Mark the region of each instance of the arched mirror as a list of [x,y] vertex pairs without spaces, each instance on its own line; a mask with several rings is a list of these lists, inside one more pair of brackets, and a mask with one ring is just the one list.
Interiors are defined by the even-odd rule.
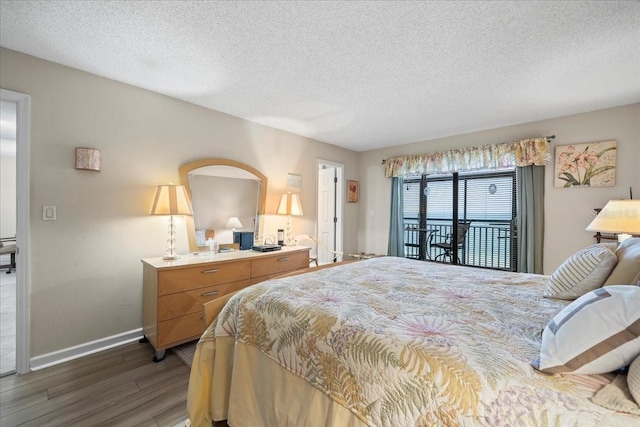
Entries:
[[213,236],[220,244],[233,243],[233,230],[253,231],[256,238],[260,235],[260,215],[264,215],[267,187],[267,177],[254,168],[243,163],[228,159],[210,158],[199,160],[182,165],[179,169],[181,184],[185,186],[191,199],[194,213],[193,217],[186,217],[190,251],[198,251],[206,249],[205,239]]

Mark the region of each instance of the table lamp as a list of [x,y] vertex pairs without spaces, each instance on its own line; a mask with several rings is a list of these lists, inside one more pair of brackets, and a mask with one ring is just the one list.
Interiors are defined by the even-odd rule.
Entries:
[[225,227],[227,229],[232,229],[235,233],[236,229],[241,229],[243,226],[241,222],[238,217],[232,217],[227,220]]
[[640,199],[634,200],[629,199],[627,200],[610,200],[605,206],[597,215],[585,230],[591,231],[617,234],[618,242],[622,242],[634,235],[640,235]]
[[170,184],[168,185],[161,185],[157,186],[151,210],[150,215],[169,215],[169,224],[168,229],[169,235],[167,252],[163,259],[168,260],[175,260],[180,258],[176,251],[175,242],[175,224],[174,215],[193,215],[190,202],[184,186]]
[[291,243],[292,228],[291,219],[291,215],[302,216],[303,214],[299,194],[295,193],[287,192],[282,194],[278,208],[276,214],[281,215],[287,215],[287,231],[286,235],[287,241],[287,245]]

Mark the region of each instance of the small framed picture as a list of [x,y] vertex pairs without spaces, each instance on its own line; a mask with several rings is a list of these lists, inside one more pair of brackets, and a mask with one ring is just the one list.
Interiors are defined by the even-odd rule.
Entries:
[[347,202],[349,203],[353,203],[358,202],[358,181],[352,180],[347,180]]

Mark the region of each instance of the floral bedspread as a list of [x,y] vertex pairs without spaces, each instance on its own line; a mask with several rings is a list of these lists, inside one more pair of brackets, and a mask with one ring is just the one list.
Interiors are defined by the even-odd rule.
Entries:
[[214,323],[203,335],[202,340],[215,340],[215,336],[234,336],[236,340],[255,347],[285,368],[303,378],[370,426],[470,426],[559,425],[563,426],[616,425],[626,426],[640,424],[638,417],[612,412],[592,403],[589,398],[608,381],[605,376],[552,376],[536,372],[529,364],[538,354],[543,326],[567,303],[541,298],[547,276],[501,272],[386,257],[361,261],[297,276],[268,281],[245,289],[232,298]]

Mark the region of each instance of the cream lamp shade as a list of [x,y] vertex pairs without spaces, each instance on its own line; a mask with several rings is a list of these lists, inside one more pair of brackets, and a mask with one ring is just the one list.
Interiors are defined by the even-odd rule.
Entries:
[[167,252],[163,259],[168,260],[175,260],[181,258],[177,254],[175,245],[176,241],[175,236],[175,224],[174,215],[193,215],[191,205],[184,186],[171,184],[167,185],[161,185],[157,186],[150,213],[150,215],[170,215],[168,229],[169,235]]
[[618,241],[621,242],[631,237],[631,235],[640,235],[640,200],[630,200],[610,200],[587,227],[586,230],[590,231],[610,233],[614,233],[618,235]]
[[243,226],[241,222],[238,217],[232,217],[227,220],[227,221],[225,225],[225,228],[234,230],[238,228],[242,228]]
[[297,193],[284,193],[281,197],[279,205],[276,213],[279,215],[290,215],[299,216],[303,215],[299,194]]
[[181,185],[170,185],[161,185],[157,186],[151,210],[150,215],[193,215],[191,204],[186,193],[185,187]]

